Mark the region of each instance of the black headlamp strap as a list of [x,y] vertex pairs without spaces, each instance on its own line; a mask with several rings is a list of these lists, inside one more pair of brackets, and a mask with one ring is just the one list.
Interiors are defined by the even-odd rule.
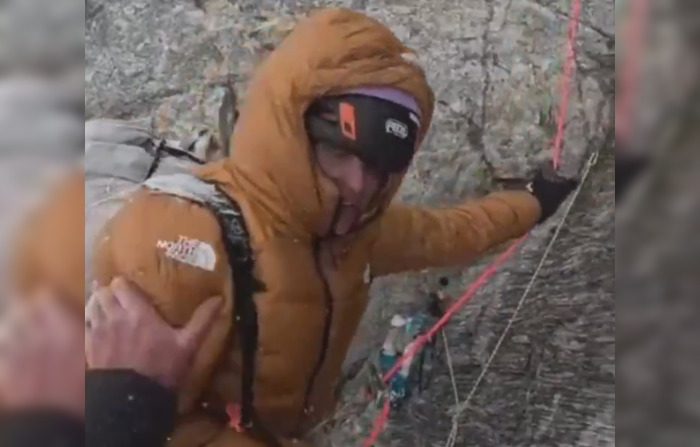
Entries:
[[377,171],[389,174],[404,171],[409,166],[416,148],[419,129],[419,120],[412,111],[402,106],[386,100],[360,95],[346,95],[319,99],[309,109],[306,116],[307,132],[314,143],[323,142],[336,149],[347,150],[360,158],[368,165]]

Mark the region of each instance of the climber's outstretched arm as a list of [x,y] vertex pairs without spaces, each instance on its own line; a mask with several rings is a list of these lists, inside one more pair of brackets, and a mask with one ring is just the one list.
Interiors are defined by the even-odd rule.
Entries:
[[541,210],[538,200],[527,191],[494,192],[481,199],[469,201],[457,207],[442,209],[428,209],[397,205],[391,206],[382,218],[380,224],[380,235],[372,250],[371,259],[372,273],[378,276],[411,270],[418,270],[429,267],[443,267],[469,263],[482,254],[495,246],[524,234],[533,227],[540,218]]

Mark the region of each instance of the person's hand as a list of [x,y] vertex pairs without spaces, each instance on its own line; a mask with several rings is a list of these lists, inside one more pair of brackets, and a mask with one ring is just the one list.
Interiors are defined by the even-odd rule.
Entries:
[[143,293],[123,279],[117,277],[110,286],[98,289],[91,298],[86,309],[86,321],[85,350],[89,369],[128,369],[150,378],[171,389],[176,388],[187,375],[191,367],[191,361],[223,303],[220,297],[210,298],[197,308],[188,324],[181,329],[174,328],[162,319]]
[[85,360],[82,321],[58,303],[54,297],[47,295],[30,304],[27,300],[14,300],[0,322],[0,409],[11,412],[23,411],[46,410],[58,411],[78,417],[84,418]]
[[528,185],[528,189],[537,199],[540,204],[541,210],[541,215],[538,223],[542,223],[554,214],[562,203],[573,190],[577,187],[578,183],[576,180],[564,178],[558,175],[550,163],[546,163],[537,172],[532,182]]

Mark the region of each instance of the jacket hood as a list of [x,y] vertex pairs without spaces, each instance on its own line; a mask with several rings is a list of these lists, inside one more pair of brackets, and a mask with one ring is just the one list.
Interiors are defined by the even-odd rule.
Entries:
[[[330,203],[321,190],[310,144],[304,125],[304,114],[312,102],[319,97],[340,94],[348,90],[365,87],[391,87],[412,95],[420,107],[421,126],[418,144],[422,142],[429,127],[434,107],[434,96],[423,71],[415,62],[415,53],[400,42],[386,26],[360,13],[344,9],[327,9],[316,13],[299,23],[291,33],[258,69],[251,82],[246,100],[231,139],[232,155],[222,165],[231,174],[238,188],[261,206],[278,226],[299,236],[320,234],[329,213],[333,213],[336,203]],[[392,180],[388,186],[384,206],[392,198],[401,182]]]

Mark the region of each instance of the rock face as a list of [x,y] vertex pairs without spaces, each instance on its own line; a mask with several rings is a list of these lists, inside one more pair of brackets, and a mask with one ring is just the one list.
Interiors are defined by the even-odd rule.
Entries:
[[694,235],[700,226],[700,198],[696,174],[700,164],[697,148],[700,137],[700,54],[696,51],[700,30],[689,18],[699,17],[700,5],[696,2],[651,2],[648,37],[640,62],[640,91],[635,93],[631,150],[648,151],[655,155],[654,161],[616,208],[616,306],[619,311],[616,326],[618,385],[616,389],[616,442],[623,447],[642,445],[695,445],[700,437],[700,414],[691,402],[697,402],[700,392],[696,379],[700,370],[700,358],[697,354],[699,327],[695,324],[700,308],[697,301],[698,279],[696,264],[700,247]]
[[[239,97],[245,100],[245,87],[253,68],[300,18],[317,6],[345,6],[361,10],[389,25],[399,37],[419,52],[438,100],[434,126],[402,188],[400,200],[430,206],[448,204],[528,179],[537,164],[548,158],[554,132],[567,31],[569,0],[361,0],[329,1],[213,0],[160,2],[88,0],[86,7],[86,112],[88,117],[147,118],[158,132],[180,134],[206,128],[217,129],[220,105],[228,83],[233,83]],[[460,417],[457,445],[614,445],[614,385],[614,188],[612,174],[612,103],[614,87],[614,4],[604,0],[584,1],[562,171],[575,176],[591,152],[601,151],[598,164],[593,168],[540,275],[472,401],[471,409]],[[533,233],[516,258],[497,275],[452,322],[446,331],[459,397],[465,398],[507,323],[546,246],[561,213]],[[402,275],[378,281],[373,290],[373,301],[347,364],[356,364],[376,349],[385,333],[388,319],[396,312],[416,308],[437,285],[438,274],[450,278],[447,292],[457,296],[475,279],[488,260],[470,268]],[[447,366],[440,366],[430,389],[396,414],[380,445],[419,446],[445,442],[452,425],[448,410],[455,403]],[[324,438],[327,445],[355,445],[369,429],[370,410],[330,425]]]

